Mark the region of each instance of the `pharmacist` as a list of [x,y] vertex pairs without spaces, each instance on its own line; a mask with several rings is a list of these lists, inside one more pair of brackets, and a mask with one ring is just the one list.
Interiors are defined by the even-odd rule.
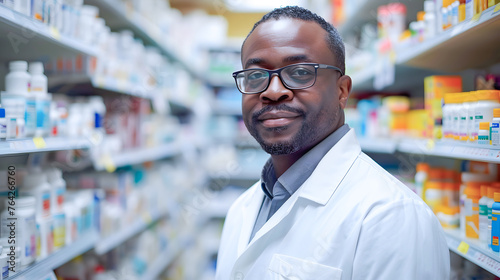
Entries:
[[449,279],[449,254],[444,234],[437,219],[421,199],[362,152],[353,131],[344,122],[344,110],[351,87],[351,79],[344,74],[344,45],[337,31],[322,18],[305,9],[297,7],[285,7],[273,11],[263,17],[249,34],[242,48],[242,63],[244,70],[233,73],[238,87],[243,94],[243,117],[246,127],[271,157],[262,170],[261,180],[242,195],[231,207],[226,218],[218,256],[216,280],[236,279],[315,279],[357,279],[361,280],[378,279]]

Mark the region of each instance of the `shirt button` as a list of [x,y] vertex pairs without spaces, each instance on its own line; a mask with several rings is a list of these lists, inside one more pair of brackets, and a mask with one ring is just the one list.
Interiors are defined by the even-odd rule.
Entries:
[[235,275],[235,278],[233,279],[238,280],[243,280],[244,276],[243,273],[239,272],[238,271]]

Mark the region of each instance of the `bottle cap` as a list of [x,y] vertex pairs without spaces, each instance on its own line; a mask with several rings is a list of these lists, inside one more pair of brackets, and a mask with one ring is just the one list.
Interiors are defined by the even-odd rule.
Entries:
[[489,124],[490,126],[489,122],[480,122],[479,129],[482,130],[489,130]]
[[0,118],[5,118],[5,108],[0,108]]
[[419,163],[417,163],[416,168],[416,172],[420,172],[420,171],[429,173],[430,168],[429,164],[421,162]]
[[480,91],[476,91],[476,96],[478,101],[482,100],[486,100],[499,101],[499,95],[500,91],[498,90],[478,90]]
[[480,187],[481,183],[477,182],[468,182],[464,191],[464,195],[465,194],[468,196],[475,196],[479,197],[480,195]]
[[25,61],[12,61],[9,63],[9,67],[10,71],[26,71],[28,68],[28,63]]
[[31,62],[29,65],[29,72],[32,74],[42,74],[44,73],[44,69],[43,64],[42,62]]
[[497,191],[495,191],[494,196],[494,201],[496,202],[500,202],[500,193],[497,189]]
[[[35,206],[35,201],[36,203],[35,197],[31,196],[24,196],[20,197],[16,197],[15,199],[16,207],[21,207],[19,208],[26,207]],[[9,207],[10,206],[9,203],[10,200],[6,200],[5,203],[5,208]]]

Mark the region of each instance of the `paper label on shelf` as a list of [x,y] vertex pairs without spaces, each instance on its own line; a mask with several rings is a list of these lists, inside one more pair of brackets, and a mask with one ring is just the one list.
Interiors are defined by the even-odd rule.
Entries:
[[472,17],[471,22],[475,22],[479,21],[480,18],[482,14],[482,12],[481,12],[479,13],[478,13]]
[[33,138],[33,143],[34,143],[36,148],[39,149],[43,149],[47,147],[46,143],[42,137],[37,137]]
[[50,27],[50,33],[53,38],[57,40],[60,40],[61,39],[61,35],[59,31],[59,30],[54,27]]
[[462,241],[459,245],[457,249],[457,250],[465,255],[465,253],[466,255],[469,249],[469,244],[465,243],[467,242]]
[[497,13],[496,12],[500,11],[500,3],[498,3],[495,7],[493,11],[493,13]]
[[115,171],[116,170],[116,166],[113,161],[111,157],[110,156],[106,154],[101,157],[101,164],[103,165],[107,172],[111,173]]
[[496,260],[489,257],[479,252],[476,252],[473,257],[472,260],[478,265],[492,272],[497,275],[500,273],[500,263]]

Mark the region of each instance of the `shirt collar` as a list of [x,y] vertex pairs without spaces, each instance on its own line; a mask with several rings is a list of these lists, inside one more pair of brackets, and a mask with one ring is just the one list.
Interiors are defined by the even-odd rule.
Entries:
[[298,160],[277,179],[271,159],[270,157],[264,166],[261,174],[262,190],[269,199],[273,198],[272,192],[273,188],[277,181],[282,185],[287,192],[291,195],[297,191],[302,184],[307,180],[326,153],[350,130],[349,125],[345,124],[339,128],[311,149]]

